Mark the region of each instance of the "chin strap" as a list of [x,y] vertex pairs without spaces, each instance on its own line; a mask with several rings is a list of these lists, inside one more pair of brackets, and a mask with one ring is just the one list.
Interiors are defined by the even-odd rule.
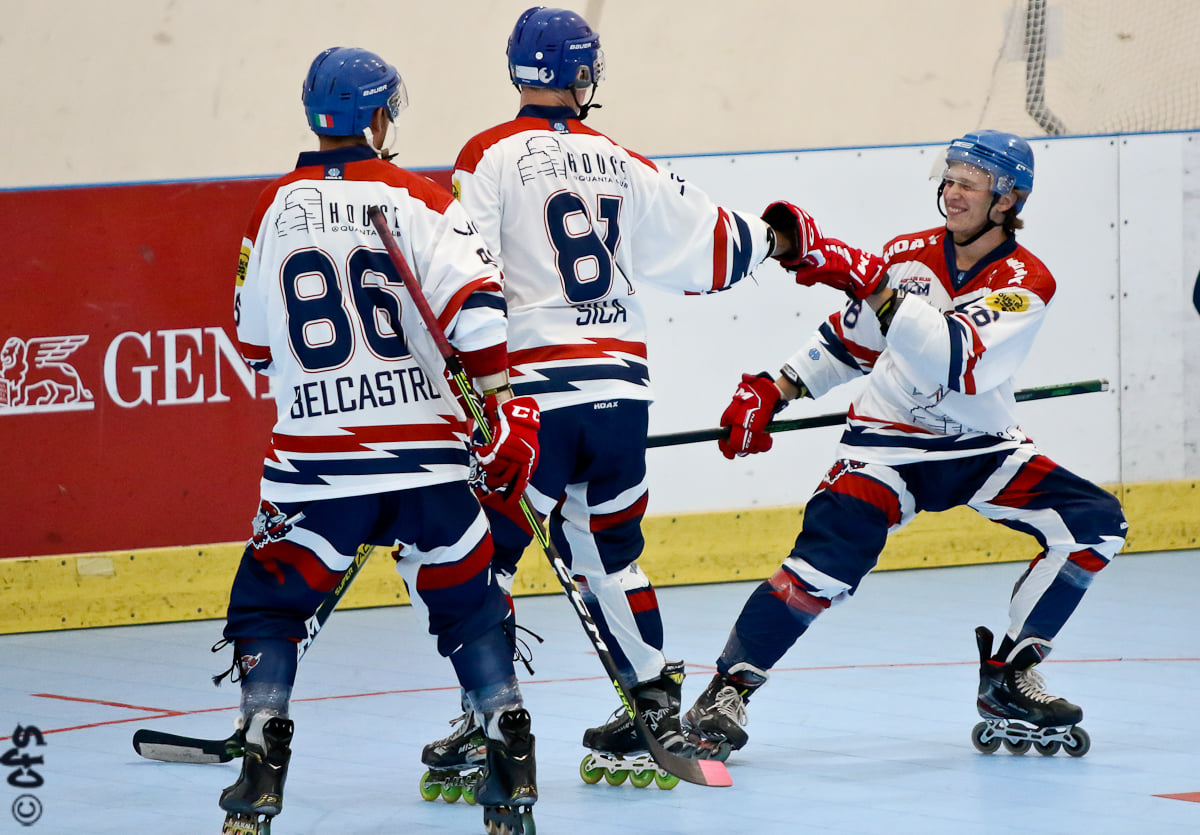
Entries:
[[979,231],[965,240],[960,241],[954,238],[953,241],[956,246],[969,246],[993,228],[999,225],[989,219],[979,230]]
[[392,151],[391,146],[394,144],[396,136],[395,129],[395,123],[389,120],[384,139],[384,143],[382,148],[377,148],[374,143],[374,138],[372,134],[370,126],[363,129],[363,134],[368,144],[378,155],[383,160],[389,162],[397,156],[398,152]]
[[598,85],[593,83],[591,86],[591,94],[587,102],[579,106],[579,113],[577,118],[581,121],[585,120],[589,112],[593,109],[599,109],[603,106],[599,104],[593,104],[594,99]]

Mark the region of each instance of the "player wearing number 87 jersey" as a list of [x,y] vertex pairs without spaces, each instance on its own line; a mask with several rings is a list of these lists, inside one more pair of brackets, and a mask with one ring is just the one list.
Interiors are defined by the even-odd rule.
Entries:
[[[511,81],[521,94],[517,118],[481,132],[465,144],[456,161],[453,189],[502,267],[509,320],[509,357],[514,391],[536,397],[542,409],[541,454],[528,496],[536,509],[549,519],[551,538],[578,580],[589,608],[633,692],[660,703],[646,715],[663,718],[657,735],[665,741],[678,729],[679,673],[664,658],[661,620],[652,586],[636,564],[643,545],[640,523],[647,503],[645,445],[650,391],[645,321],[637,290],[641,282],[679,293],[703,294],[728,290],[775,251],[777,234],[759,218],[714,204],[702,191],[583,123],[604,70],[599,36],[578,13],[539,6],[520,15],[506,49]],[[531,536],[513,506],[485,500],[497,547],[496,570],[510,578]],[[631,721],[621,726],[638,745]]]
[[266,186],[243,239],[234,299],[239,346],[248,365],[274,379],[277,416],[264,464],[259,512],[232,589],[224,638],[234,643],[247,745],[242,776],[220,799],[237,832],[279,812],[292,732],[287,710],[306,623],[349,568],[361,543],[389,548],[443,655],[450,658],[472,709],[489,719],[485,732],[521,756],[526,768],[512,783],[526,805],[536,798],[532,767],[532,737],[513,670],[512,646],[503,626],[509,606],[490,569],[492,544],[485,516],[468,484],[470,428],[446,381],[444,363],[366,210],[377,205],[465,369],[487,400],[492,439],[482,455],[489,483],[497,490],[523,490],[537,456],[537,405],[533,398],[514,398],[507,387],[507,320],[498,267],[463,210],[446,190],[381,158],[391,124],[405,104],[406,90],[395,68],[366,50],[338,47],[318,54],[304,83],[302,99],[320,150],[300,154],[295,170]]

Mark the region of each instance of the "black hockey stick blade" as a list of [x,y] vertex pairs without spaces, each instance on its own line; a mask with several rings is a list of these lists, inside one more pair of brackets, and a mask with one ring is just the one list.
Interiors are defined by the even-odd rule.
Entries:
[[657,740],[640,714],[635,716],[636,724],[644,739],[648,741],[649,752],[655,761],[665,770],[687,782],[699,785],[715,787],[729,787],[733,785],[732,778],[723,762],[715,760],[697,759],[680,756],[671,752]]
[[[1015,401],[1021,402],[1081,394],[1107,391],[1109,387],[1108,381],[1104,379],[1091,380],[1023,389],[1014,393]],[[647,448],[671,446],[717,440],[728,437],[730,430],[726,427],[712,429],[705,429],[651,436],[647,440]],[[772,433],[841,425],[845,422],[846,413],[836,413],[797,419],[774,421],[767,426],[766,431]]]
[[[138,729],[133,736],[133,749],[144,758],[173,763],[224,763],[243,756],[243,741],[238,731],[224,739],[208,739],[178,735],[147,729]],[[364,544],[358,548],[354,559],[335,588],[324,599],[312,617],[306,621],[306,636],[298,646],[298,660],[302,658],[343,597],[376,546]]]
[[211,763],[225,763],[243,755],[243,741],[239,732],[233,733],[230,737],[215,740],[177,735],[148,729],[138,729],[133,736],[133,748],[143,758],[166,762],[204,764]]

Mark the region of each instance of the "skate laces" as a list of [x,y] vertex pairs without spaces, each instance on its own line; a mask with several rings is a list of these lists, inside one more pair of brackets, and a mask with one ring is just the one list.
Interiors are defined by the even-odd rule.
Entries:
[[610,716],[606,723],[600,727],[613,729],[621,727],[626,724],[632,722],[624,706],[620,706]]
[[442,741],[446,744],[454,743],[463,738],[468,738],[473,733],[475,726],[472,715],[465,712],[449,722],[454,727],[450,734]]
[[1060,697],[1045,692],[1045,681],[1042,675],[1030,669],[1016,672],[1014,677],[1017,688],[1021,694],[1033,701],[1046,704],[1057,701]]
[[711,708],[712,712],[718,713],[731,719],[740,726],[748,725],[748,716],[743,699],[733,686],[724,685],[714,696]]

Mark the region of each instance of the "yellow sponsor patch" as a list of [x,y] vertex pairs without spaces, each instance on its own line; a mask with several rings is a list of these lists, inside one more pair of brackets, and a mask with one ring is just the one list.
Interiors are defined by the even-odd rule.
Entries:
[[461,187],[458,178],[452,178],[452,196],[457,201],[461,201]]
[[236,286],[241,287],[244,283],[248,269],[248,264],[250,259],[251,251],[249,247],[243,245],[240,252],[239,256],[236,279]]
[[1031,300],[1024,294],[1005,291],[1000,291],[986,297],[984,301],[987,307],[999,312],[1023,312],[1029,309]]

